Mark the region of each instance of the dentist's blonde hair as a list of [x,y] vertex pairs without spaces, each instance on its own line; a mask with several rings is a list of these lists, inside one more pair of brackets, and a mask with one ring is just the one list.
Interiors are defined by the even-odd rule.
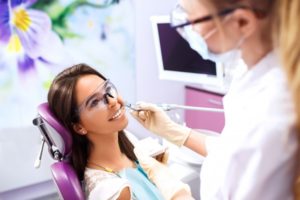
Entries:
[[[275,44],[278,48],[281,58],[283,65],[284,70],[288,78],[289,87],[292,92],[295,104],[296,111],[298,136],[299,136],[298,140],[300,145],[300,47],[299,40],[300,26],[299,22],[300,14],[300,0],[277,0],[276,11],[277,11],[275,20],[274,21],[274,40]],[[300,200],[300,176],[298,176],[294,189],[295,193],[295,199]]]
[[300,15],[300,0],[278,0],[277,7],[277,17],[275,21],[274,41],[276,46],[277,46],[281,57],[284,69],[287,75],[290,88],[293,93],[296,108],[297,118],[297,127],[300,131],[300,72],[300,46],[299,41],[300,25],[299,21]]

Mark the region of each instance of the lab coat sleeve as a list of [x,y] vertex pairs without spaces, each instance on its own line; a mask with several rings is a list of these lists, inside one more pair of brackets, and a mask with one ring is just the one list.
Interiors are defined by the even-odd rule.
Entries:
[[275,118],[263,121],[259,126],[254,126],[250,132],[254,133],[252,139],[250,136],[248,143],[246,141],[242,142],[243,146],[240,146],[239,150],[233,154],[229,163],[222,188],[222,196],[226,196],[230,199],[239,200],[245,200],[262,199],[266,200],[283,199],[292,199],[292,191],[293,178],[292,173],[295,169],[295,165],[297,145],[297,140],[295,133],[286,127],[290,127],[287,121],[281,119],[283,118],[275,117]]
[[220,137],[218,136],[207,136],[205,140],[205,147],[208,154],[213,150],[211,149],[217,148],[220,141]]

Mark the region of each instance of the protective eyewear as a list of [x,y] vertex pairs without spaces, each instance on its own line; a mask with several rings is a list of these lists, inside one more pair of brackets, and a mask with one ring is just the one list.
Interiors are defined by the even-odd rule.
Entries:
[[175,8],[171,13],[170,19],[171,21],[171,27],[174,28],[182,28],[186,26],[204,22],[211,20],[216,16],[224,16],[231,13],[237,9],[251,9],[250,7],[244,6],[238,6],[233,8],[229,8],[222,10],[218,12],[214,15],[207,15],[196,19],[191,21],[187,19],[187,15],[188,16],[185,10],[178,4]]
[[78,106],[77,111],[78,115],[84,111],[86,110],[90,112],[101,109],[105,108],[108,104],[109,102],[109,98],[117,99],[118,93],[116,87],[112,84],[108,78],[106,81],[98,86],[93,94],[88,97]]

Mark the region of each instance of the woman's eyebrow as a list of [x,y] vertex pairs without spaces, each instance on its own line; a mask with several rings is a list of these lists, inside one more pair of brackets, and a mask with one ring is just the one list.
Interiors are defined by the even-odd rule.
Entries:
[[95,93],[88,97],[88,99],[86,101],[85,106],[87,106],[93,98],[95,98],[99,93],[100,92],[95,92]]
[[99,92],[98,90],[101,88],[105,87],[105,85],[106,81],[102,83],[94,90],[94,92],[91,96],[87,97],[87,98],[84,104],[86,104],[84,106],[86,107],[89,103]]

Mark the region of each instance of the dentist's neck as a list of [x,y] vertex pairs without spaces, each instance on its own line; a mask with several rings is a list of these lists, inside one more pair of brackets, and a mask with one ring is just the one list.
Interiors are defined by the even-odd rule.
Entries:
[[248,38],[244,43],[242,46],[242,54],[244,62],[247,64],[249,70],[250,69],[252,68],[262,59],[271,51],[272,51],[272,46],[271,42],[267,40],[263,41],[262,39],[254,38]]

